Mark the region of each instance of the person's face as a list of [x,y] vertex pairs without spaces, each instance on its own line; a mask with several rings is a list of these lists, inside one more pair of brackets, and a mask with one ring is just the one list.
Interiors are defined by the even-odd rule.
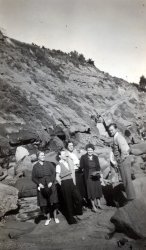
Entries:
[[40,152],[38,158],[39,161],[44,162],[45,160],[45,156],[44,152]]
[[67,147],[70,152],[73,152],[74,147],[72,142],[71,141],[68,145],[68,147]]
[[88,148],[87,151],[88,156],[92,156],[94,151],[92,148]]
[[61,152],[60,156],[59,156],[61,160],[66,160],[66,152],[65,151],[61,151]]
[[117,130],[114,126],[110,126],[109,129],[109,131],[112,137],[114,136],[117,131]]

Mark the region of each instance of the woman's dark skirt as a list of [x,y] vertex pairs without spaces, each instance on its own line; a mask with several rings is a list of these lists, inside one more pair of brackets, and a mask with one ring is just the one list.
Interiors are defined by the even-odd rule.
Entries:
[[76,181],[76,186],[82,198],[82,199],[87,197],[86,186],[85,187],[85,182],[84,178],[83,173],[77,170],[75,173]]
[[88,199],[90,199],[94,200],[96,198],[101,198],[102,196],[102,188],[100,180],[92,180],[92,179],[90,176],[87,181],[87,191]]

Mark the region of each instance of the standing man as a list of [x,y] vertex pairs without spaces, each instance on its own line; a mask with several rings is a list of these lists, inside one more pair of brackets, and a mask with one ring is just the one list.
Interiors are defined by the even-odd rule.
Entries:
[[135,192],[133,184],[131,178],[131,158],[129,155],[130,148],[126,140],[123,135],[118,132],[117,125],[113,123],[111,123],[108,128],[110,133],[113,138],[113,152],[116,160],[118,164],[118,166],[121,176],[125,190],[127,196],[127,200],[130,201],[134,199],[135,199]]

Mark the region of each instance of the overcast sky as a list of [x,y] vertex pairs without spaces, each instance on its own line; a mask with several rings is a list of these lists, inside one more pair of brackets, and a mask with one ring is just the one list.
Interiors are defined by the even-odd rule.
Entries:
[[33,42],[39,45],[43,45],[48,48],[53,49],[59,49],[65,52],[76,51],[83,53],[86,59],[91,58],[95,61],[96,67],[115,76],[120,77],[130,82],[134,82],[138,83],[141,75],[146,75],[146,0],[0,0],[0,28],[4,31],[7,36],[29,43]]

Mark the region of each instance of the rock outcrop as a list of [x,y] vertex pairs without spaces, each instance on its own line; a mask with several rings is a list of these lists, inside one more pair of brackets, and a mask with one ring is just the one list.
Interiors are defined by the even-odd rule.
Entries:
[[126,205],[125,206],[118,209],[116,213],[112,216],[111,221],[112,222],[115,224],[117,232],[118,231],[123,232],[129,236],[130,237],[136,239],[146,238],[146,205],[141,199],[137,199],[130,202]]
[[[0,217],[9,211],[17,208],[18,191],[21,198],[22,212],[20,218],[25,221],[31,217],[31,211],[36,212],[36,203],[32,209],[31,203],[36,202],[36,188],[31,181],[31,172],[33,165],[30,155],[35,154],[37,150],[45,150],[47,154],[47,160],[56,164],[55,156],[57,151],[63,147],[66,141],[70,138],[74,141],[77,149],[81,154],[85,152],[85,145],[90,142],[95,145],[95,152],[99,157],[104,177],[108,176],[110,172],[109,154],[112,141],[107,132],[107,127],[110,122],[116,122],[121,131],[124,133],[126,129],[130,130],[134,136],[140,141],[136,144],[131,146],[131,151],[133,159],[133,171],[136,177],[135,184],[137,194],[140,201],[137,200],[118,210],[112,219],[117,228],[129,233],[133,238],[142,238],[146,236],[146,232],[144,228],[146,224],[144,220],[142,222],[142,216],[146,216],[145,204],[140,193],[145,194],[145,190],[144,179],[140,179],[139,176],[144,176],[145,167],[146,144],[142,139],[142,134],[146,129],[146,103],[145,92],[141,91],[138,86],[112,76],[98,69],[87,61],[80,61],[77,56],[73,57],[69,54],[58,51],[42,48],[33,44],[26,44],[3,36],[0,31],[0,143],[0,162],[1,170],[0,177],[6,171],[7,176],[2,181],[13,186],[9,186],[0,183]],[[125,197],[118,185],[113,188],[112,185],[104,187],[106,193],[111,195],[110,198],[114,203],[113,190],[119,198],[119,190],[121,195],[120,199],[125,202]],[[25,145],[28,154],[15,166],[15,157],[16,147]],[[101,115],[101,119],[99,125],[95,118]],[[139,222],[135,224],[135,218],[139,218]],[[17,179],[17,177],[25,175],[24,178]],[[90,228],[93,229],[92,223],[89,223]],[[27,212],[27,202],[29,208]]]
[[37,189],[36,184],[33,183],[30,177],[23,177],[25,178],[21,178],[16,181],[15,186],[18,190],[19,191],[18,196],[20,198],[29,197],[33,197],[37,195]]
[[131,146],[131,153],[134,155],[138,156],[144,154],[146,154],[146,141],[144,141],[142,142]]
[[146,102],[145,93],[139,91],[137,86],[112,76],[98,69],[87,61],[82,61],[76,56],[72,57],[73,53],[67,54],[60,51],[51,50],[34,45],[26,44],[3,36],[0,40],[0,97],[1,101],[0,106],[0,135],[3,140],[0,140],[0,149],[1,147],[0,157],[13,155],[17,146],[31,144],[33,144],[35,150],[37,146],[53,151],[56,151],[64,145],[64,141],[71,137],[76,143],[79,148],[84,147],[86,143],[92,142],[98,147],[107,145],[108,138],[106,131],[101,123],[103,129],[98,129],[95,120],[92,118],[101,115],[107,126],[111,121],[116,122],[123,132],[127,128],[136,134],[140,133],[145,130],[145,118]]
[[9,211],[17,209],[18,195],[18,190],[16,188],[0,183],[0,217],[1,217],[7,213],[5,212],[9,212]]
[[136,197],[139,199],[141,199],[146,205],[146,199],[145,201],[146,193],[146,174],[145,176],[135,179],[133,182],[136,193]]

